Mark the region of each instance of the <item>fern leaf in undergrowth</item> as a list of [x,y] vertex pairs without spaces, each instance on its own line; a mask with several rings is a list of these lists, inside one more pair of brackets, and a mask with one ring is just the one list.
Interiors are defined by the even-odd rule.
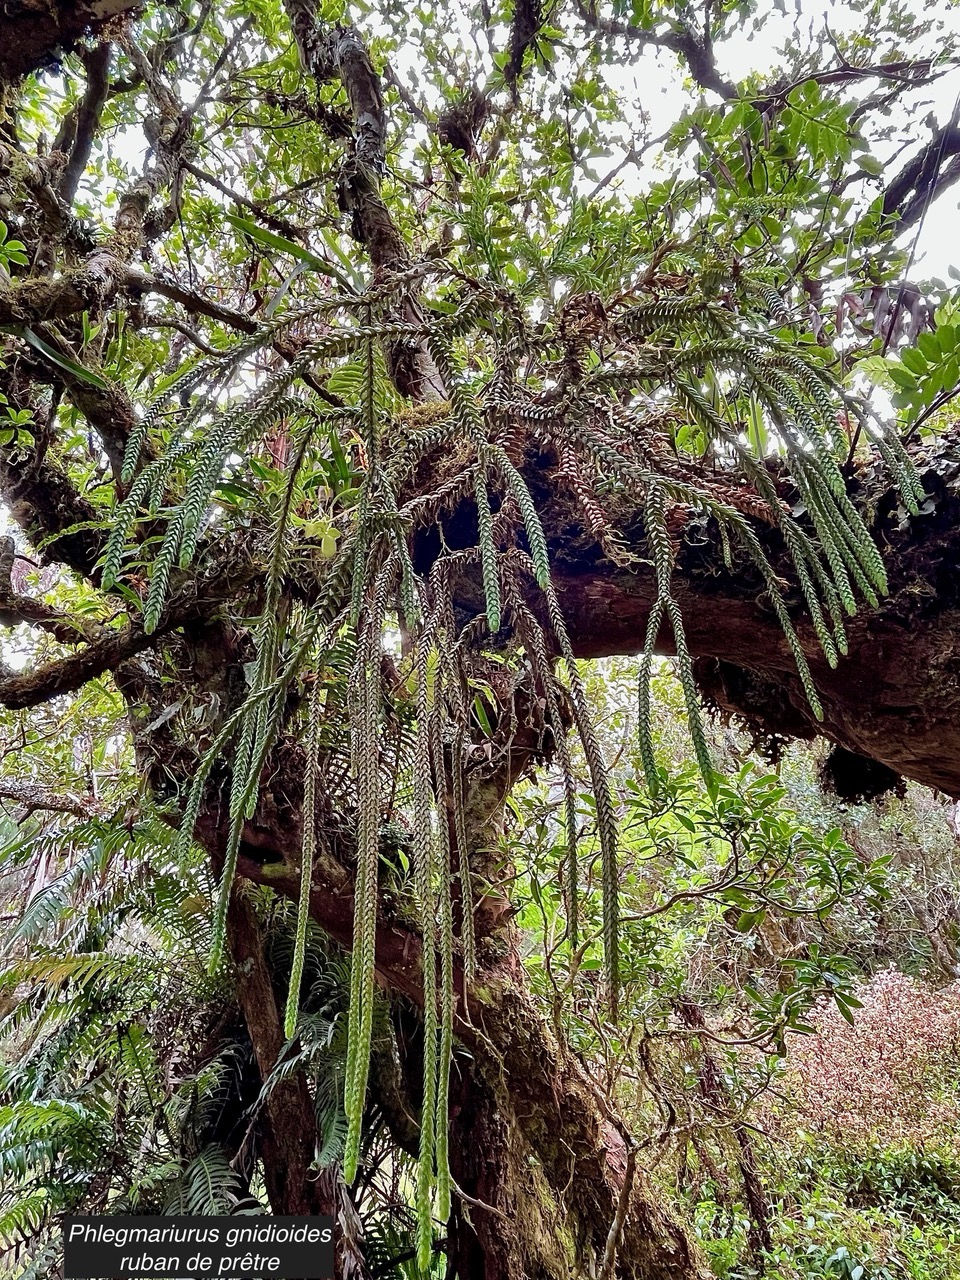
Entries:
[[165,1207],[166,1213],[184,1215],[229,1215],[245,1194],[243,1180],[233,1166],[228,1151],[217,1145],[211,1145],[202,1150],[185,1169],[170,1194]]

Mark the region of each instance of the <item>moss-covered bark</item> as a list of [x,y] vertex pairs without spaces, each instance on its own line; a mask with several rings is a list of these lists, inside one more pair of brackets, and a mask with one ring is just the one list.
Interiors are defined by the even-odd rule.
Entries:
[[0,80],[13,81],[32,72],[53,66],[85,36],[100,34],[108,24],[140,7],[140,0],[89,0],[79,3],[59,3],[55,0],[15,0],[4,7],[4,37],[0,45]]
[[[746,561],[726,568],[716,527],[705,521],[686,526],[674,582],[697,677],[709,704],[745,719],[758,735],[811,738],[820,733],[855,755],[885,765],[896,774],[960,797],[960,758],[955,747],[960,731],[960,430],[954,429],[914,456],[928,496],[919,516],[908,515],[882,464],[871,462],[850,470],[847,492],[862,511],[884,557],[890,590],[876,610],[865,605],[847,624],[849,651],[832,670],[823,656],[804,609],[789,557],[776,530],[757,525],[757,531],[780,578],[795,587],[786,598],[825,711],[819,723],[809,708],[794,661],[755,567]],[[620,521],[627,549],[638,558],[628,569],[612,564],[583,529],[550,457],[528,458],[526,472],[536,492],[550,539],[555,582],[575,652],[584,659],[640,652],[655,591],[639,511],[624,509]],[[660,652],[671,653],[672,636],[666,626],[659,639]],[[475,607],[472,584],[464,583],[464,606]],[[793,504],[797,496],[778,480],[783,498]]]

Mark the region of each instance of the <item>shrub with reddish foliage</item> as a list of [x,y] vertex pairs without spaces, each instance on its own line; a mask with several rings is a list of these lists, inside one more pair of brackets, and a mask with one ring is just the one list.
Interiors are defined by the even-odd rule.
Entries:
[[[880,972],[857,992],[862,1004],[851,1026],[832,1003],[821,1003],[810,1020],[816,1033],[790,1037],[785,1083],[793,1126],[823,1135],[839,1148],[898,1147],[950,1149],[960,1155],[960,1097],[956,1088],[960,1073],[960,981],[937,990],[892,968]],[[788,1114],[781,1113],[775,1126],[782,1130],[788,1127]]]

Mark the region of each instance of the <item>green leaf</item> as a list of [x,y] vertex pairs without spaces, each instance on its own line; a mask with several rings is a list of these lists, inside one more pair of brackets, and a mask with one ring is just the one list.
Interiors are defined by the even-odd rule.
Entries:
[[28,328],[24,328],[17,333],[46,359],[78,380],[102,390],[107,390],[109,385],[106,380],[88,368],[57,352]]
[[904,391],[916,392],[918,389],[918,384],[916,378],[901,363],[891,363],[888,369],[889,375],[893,382]]
[[913,373],[918,375],[922,375],[926,373],[929,367],[927,361],[919,350],[915,348],[906,348],[901,352],[900,357],[904,366]]
[[839,998],[835,996],[835,1003],[838,1010],[842,1016],[849,1025],[854,1026],[855,1022],[854,1016],[849,1006]]
[[919,335],[917,342],[920,351],[930,362],[935,362],[939,359],[943,349],[939,335],[942,331],[942,327],[937,333],[924,332]]
[[759,908],[759,909],[741,912],[736,922],[735,927],[739,932],[747,932],[756,925],[763,921],[766,915],[766,908]]
[[[949,356],[957,351],[959,328],[954,324],[945,324],[938,327],[935,338],[940,351],[944,356]],[[925,334],[920,337],[928,336]]]
[[304,263],[313,270],[333,278],[351,293],[355,292],[351,283],[335,268],[307,248],[278,234],[259,226],[251,220],[231,213],[225,213],[225,217],[230,224],[263,246],[285,253]]
[[884,167],[881,161],[872,155],[865,154],[857,157],[857,164],[860,169],[872,176],[879,176],[884,172]]
[[477,718],[484,732],[488,737],[492,737],[494,731],[485,707],[482,697],[478,693],[473,700],[473,711]]
[[0,248],[0,253],[9,262],[19,265],[28,265],[29,259],[25,251],[25,245],[21,242],[17,240],[10,240]]

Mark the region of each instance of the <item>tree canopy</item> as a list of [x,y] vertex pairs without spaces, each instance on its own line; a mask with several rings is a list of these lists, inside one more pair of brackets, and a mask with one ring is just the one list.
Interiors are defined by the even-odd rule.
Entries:
[[[307,0],[33,6],[12,0],[0,65],[0,489],[11,527],[0,560],[0,622],[10,629],[0,696],[30,768],[0,788],[29,814],[68,815],[103,878],[101,899],[59,938],[68,968],[16,969],[18,982],[143,984],[152,1008],[168,1000],[169,968],[126,967],[110,951],[115,910],[171,944],[204,1007],[233,1001],[253,1057],[231,1075],[225,1053],[183,1068],[176,1125],[190,1112],[190,1159],[226,1161],[222,1183],[242,1198],[257,1181],[274,1212],[338,1212],[340,1273],[379,1274],[363,1247],[354,1196],[380,1130],[409,1158],[415,1265],[427,1275],[442,1231],[450,1272],[463,1277],[707,1275],[694,1235],[652,1186],[628,1124],[529,983],[516,914],[546,866],[533,838],[503,848],[503,808],[539,768],[554,769],[548,816],[558,964],[597,975],[608,1029],[637,1014],[636,884],[647,846],[720,861],[723,903],[749,931],[770,909],[821,918],[846,894],[872,901],[883,885],[841,840],[775,821],[777,786],[744,769],[731,781],[703,709],[733,717],[774,758],[789,739],[827,736],[834,790],[852,802],[920,782],[959,795],[957,666],[958,441],[949,406],[960,390],[960,304],[952,281],[917,278],[926,227],[960,175],[960,96],[950,108],[960,31],[945,6],[868,0],[827,11],[744,4],[350,5]],[[775,1050],[825,990],[853,1009],[843,976],[811,942],[793,981],[755,1000],[760,1039]],[[618,773],[586,658],[638,655],[633,773]],[[694,772],[678,770],[663,745],[661,656],[675,670]],[[256,1144],[197,1107],[224,1096],[261,1113]],[[127,1170],[122,1202],[105,1168],[97,1204],[150,1203],[149,1170]],[[47,1192],[23,1211],[41,1270],[51,1258]],[[133,907],[107,865],[117,858],[151,883]],[[49,924],[47,896],[14,929],[14,952]],[[671,1015],[702,1040],[700,1009],[682,997]],[[42,820],[16,856],[52,836]],[[213,1026],[176,1031],[201,1042]]]

